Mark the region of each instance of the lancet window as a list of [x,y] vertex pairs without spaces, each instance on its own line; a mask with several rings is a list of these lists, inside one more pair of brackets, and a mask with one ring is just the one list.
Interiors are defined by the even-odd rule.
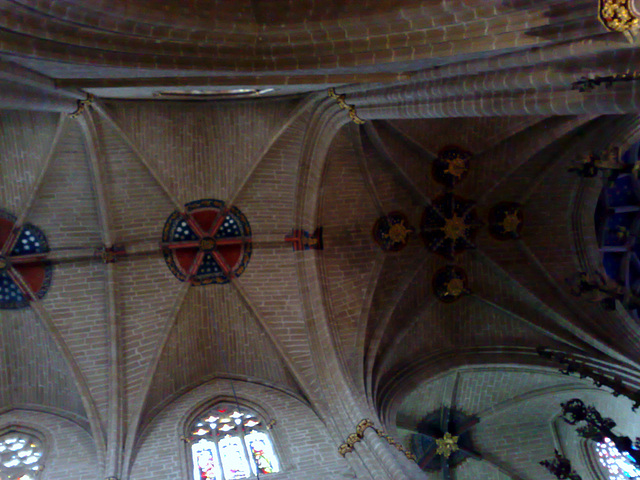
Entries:
[[42,442],[33,435],[25,432],[15,431],[10,431],[0,436],[0,480],[36,480],[44,467],[44,451]]
[[233,406],[229,404],[218,404],[195,419],[190,425],[186,436],[188,440],[193,480],[227,480],[248,478],[258,475],[280,472],[280,466],[267,426],[264,421],[258,414],[243,407]]

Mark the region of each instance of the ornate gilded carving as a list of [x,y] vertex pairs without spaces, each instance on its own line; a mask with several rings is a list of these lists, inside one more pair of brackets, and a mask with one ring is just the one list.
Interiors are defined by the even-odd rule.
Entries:
[[457,255],[471,248],[475,248],[474,239],[477,232],[482,225],[477,216],[474,202],[455,195],[451,192],[447,192],[436,198],[425,208],[421,224],[421,235],[428,249],[451,260]]
[[347,438],[346,443],[342,444],[338,449],[339,454],[344,457],[348,453],[353,451],[355,444],[359,442],[364,436],[365,431],[369,428],[374,428],[374,424],[371,420],[367,419],[362,419],[356,427],[356,433],[350,434]]
[[461,268],[457,266],[449,265],[438,270],[434,275],[432,283],[434,293],[439,300],[445,303],[453,303],[464,295],[470,294],[471,292],[468,286],[468,280],[466,272]]
[[354,450],[353,446],[351,446],[347,444],[341,444],[338,449],[338,453],[343,457],[345,457],[347,453],[349,453],[353,451]]
[[522,205],[515,202],[500,202],[492,207],[489,213],[489,230],[493,237],[503,241],[517,239],[521,237],[523,226],[524,218]]
[[637,32],[640,26],[640,22],[638,18],[632,10],[631,5],[632,0],[600,0],[599,11],[599,19],[608,30],[625,34],[628,37],[633,38],[633,34]]
[[454,451],[460,450],[457,444],[459,436],[453,436],[450,432],[446,432],[442,438],[436,439],[436,443],[437,447],[436,455],[440,455],[445,458],[449,458]]
[[81,115],[88,106],[92,104],[94,100],[94,96],[91,94],[87,94],[87,98],[83,100],[78,100],[77,103],[77,107],[75,111],[69,114],[69,117],[74,118],[76,118]]
[[439,152],[437,157],[432,164],[432,175],[434,180],[448,188],[453,188],[465,178],[469,170],[470,160],[473,157],[471,153],[459,147],[453,146],[449,146],[444,148]]
[[366,430],[370,428],[374,430],[378,436],[387,440],[389,444],[394,446],[406,456],[409,460],[417,461],[415,455],[405,449],[403,445],[388,435],[382,430],[377,429],[372,421],[368,419],[362,419],[356,427],[356,433],[350,434],[347,438],[346,443],[341,444],[338,449],[338,453],[343,457],[348,453],[352,452],[356,443],[360,442],[364,437]]
[[363,419],[357,426],[356,429],[356,433],[358,437],[363,438],[365,431],[369,428],[374,428],[374,424],[371,420],[367,419]]
[[357,124],[363,124],[366,122],[358,117],[356,111],[356,107],[352,105],[348,105],[346,102],[346,95],[342,94],[337,94],[334,88],[330,88],[328,91],[328,97],[335,99],[340,108],[347,110],[349,116],[352,121]]
[[400,451],[410,460],[417,461],[417,457],[412,453],[405,448],[401,443],[396,441],[393,437],[389,436],[384,430],[377,430],[376,428],[376,432],[380,438],[384,438],[391,445],[395,447]]
[[409,221],[406,216],[401,212],[396,211],[381,217],[375,222],[372,233],[375,241],[383,251],[390,252],[396,252],[401,250],[407,245],[410,235],[414,233],[415,229],[409,225]]

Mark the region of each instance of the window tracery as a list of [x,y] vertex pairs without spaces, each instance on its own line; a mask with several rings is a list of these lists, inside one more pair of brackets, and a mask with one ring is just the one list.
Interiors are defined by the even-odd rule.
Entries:
[[625,480],[640,477],[640,470],[617,449],[614,443],[611,439],[605,437],[603,442],[595,443],[595,451],[599,462],[606,472],[606,476],[607,480]]
[[25,432],[11,431],[0,436],[0,480],[36,480],[44,466],[44,450],[42,442],[32,435]]
[[280,472],[280,466],[268,431],[268,427],[261,417],[248,409],[226,404],[218,404],[195,419],[190,425],[186,436],[189,446],[192,468],[192,480],[227,480],[248,478],[252,476]]

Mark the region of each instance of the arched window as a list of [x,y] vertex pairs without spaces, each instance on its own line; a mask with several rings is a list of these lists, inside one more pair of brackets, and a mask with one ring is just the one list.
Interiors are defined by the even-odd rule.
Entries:
[[599,462],[604,468],[607,480],[628,480],[633,478],[640,477],[640,470],[636,467],[627,459],[625,455],[621,454],[611,439],[605,438],[603,442],[595,444],[595,449]]
[[281,469],[267,427],[263,419],[253,411],[224,403],[215,406],[196,418],[190,425],[186,437],[188,441],[193,473],[192,480],[227,480],[247,478],[260,474],[276,473]]
[[3,480],[36,480],[44,465],[44,452],[42,442],[33,435],[25,432],[15,431],[10,431],[0,436],[0,478]]

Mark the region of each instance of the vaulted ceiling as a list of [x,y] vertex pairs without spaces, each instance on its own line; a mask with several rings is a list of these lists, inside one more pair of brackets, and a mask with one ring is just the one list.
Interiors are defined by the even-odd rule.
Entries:
[[[0,309],[0,413],[16,414],[17,421],[42,411],[67,419],[89,432],[101,469],[125,480],[141,478],[160,450],[145,449],[150,435],[164,429],[169,415],[186,415],[230,379],[242,392],[291,407],[298,417],[282,420],[322,439],[328,472],[367,478],[367,464],[397,462],[367,449],[343,460],[336,450],[362,417],[372,417],[408,445],[424,417],[450,407],[481,420],[468,430],[482,460],[457,465],[453,478],[550,479],[538,463],[559,441],[581,466],[580,443],[557,423],[558,404],[577,394],[631,423],[633,417],[617,413],[630,406],[583,381],[563,376],[534,352],[539,345],[569,352],[637,385],[639,329],[620,303],[614,312],[572,294],[567,278],[602,267],[594,225],[594,210],[603,184],[600,178],[585,179],[568,170],[576,158],[614,143],[624,149],[640,141],[633,82],[583,94],[570,87],[583,73],[612,74],[637,61],[636,48],[598,23],[592,1],[303,1],[82,2],[21,0],[0,5],[0,211],[0,248],[13,241],[9,226],[33,225],[46,236],[49,251],[22,263],[0,249],[0,272],[28,297],[44,266],[52,266],[50,285],[19,309]],[[168,218],[192,219],[189,204],[216,199],[246,216],[248,228],[238,240],[205,233],[188,248],[168,240]],[[223,241],[252,251],[238,275],[230,273],[221,284],[192,285],[207,254],[224,270]],[[311,445],[295,446],[300,465],[284,478],[316,480]],[[215,97],[215,89],[274,87],[264,98]],[[187,92],[188,101],[153,97],[165,89]],[[422,478],[416,466],[397,466],[409,478]],[[531,446],[511,431],[520,419]],[[221,207],[208,226],[232,212]],[[166,260],[183,247],[176,264],[171,269]],[[338,85],[338,93],[327,98],[326,87]],[[295,235],[308,247],[295,248]],[[510,457],[511,444],[523,455]]]

